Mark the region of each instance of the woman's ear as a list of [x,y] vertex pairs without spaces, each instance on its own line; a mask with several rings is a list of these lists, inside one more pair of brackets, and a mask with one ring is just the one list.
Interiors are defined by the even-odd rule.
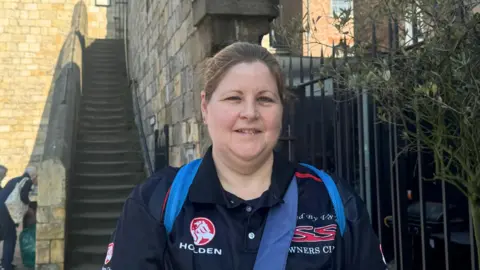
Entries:
[[208,114],[207,109],[208,101],[206,99],[206,93],[205,91],[201,91],[201,110],[203,123],[206,124],[207,112]]

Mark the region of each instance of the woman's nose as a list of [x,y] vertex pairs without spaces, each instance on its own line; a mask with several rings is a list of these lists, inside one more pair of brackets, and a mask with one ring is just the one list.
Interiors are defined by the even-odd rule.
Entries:
[[258,112],[257,107],[255,102],[251,101],[245,101],[240,116],[243,118],[250,119],[254,119],[258,117]]

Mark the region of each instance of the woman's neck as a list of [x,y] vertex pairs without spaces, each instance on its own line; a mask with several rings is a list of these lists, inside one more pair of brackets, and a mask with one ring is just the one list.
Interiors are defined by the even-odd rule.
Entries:
[[234,161],[232,157],[225,157],[216,153],[213,149],[212,155],[220,182],[223,188],[227,191],[245,200],[251,200],[259,197],[270,187],[273,163],[273,152],[258,157],[254,160],[247,162],[240,162]]

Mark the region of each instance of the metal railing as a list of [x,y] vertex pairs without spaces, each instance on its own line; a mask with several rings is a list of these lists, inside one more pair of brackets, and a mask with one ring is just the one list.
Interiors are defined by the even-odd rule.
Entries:
[[115,1],[115,14],[114,18],[115,24],[115,38],[123,39],[124,43],[124,50],[125,64],[127,80],[129,83],[129,89],[131,90],[133,99],[132,105],[134,108],[135,113],[134,118],[138,117],[137,126],[138,131],[143,155],[147,170],[147,175],[149,176],[154,173],[154,169],[150,155],[146,138],[143,125],[143,121],[138,94],[138,84],[137,80],[133,79],[131,76],[129,68],[129,56],[128,51],[129,47],[128,40],[128,25],[129,3],[128,1]]
[[[423,180],[424,176],[431,171],[430,154],[421,151],[419,142],[415,153],[399,153],[403,144],[400,127],[394,123],[386,123],[379,120],[377,114],[378,105],[372,97],[361,89],[350,89],[334,76],[316,78],[318,70],[331,68],[338,70],[347,63],[355,64],[356,59],[345,54],[340,58],[335,58],[337,46],[332,46],[332,57],[303,57],[294,61],[290,58],[285,69],[289,88],[296,95],[296,101],[286,107],[284,118],[284,130],[276,150],[293,160],[312,164],[338,176],[348,182],[364,201],[370,214],[373,226],[382,244],[382,247],[391,269],[409,270],[414,269],[451,269],[456,265],[461,265],[462,269],[478,269],[476,265],[476,251],[471,217],[468,210],[467,197],[457,195],[456,189],[443,181],[437,185]],[[389,49],[398,48],[398,22],[391,21],[389,29]],[[373,46],[371,52],[373,57],[386,57],[383,52],[377,51],[375,27],[372,27]]]
[[144,127],[144,121],[139,96],[139,84],[137,80],[131,77],[129,55],[129,43],[128,24],[129,2],[124,0],[125,1],[116,1],[115,22],[115,28],[116,38],[121,38],[124,42],[124,48],[126,71],[127,78],[133,99],[132,104],[134,108],[134,112],[141,145],[145,163],[147,168],[147,175],[153,174],[155,170],[168,165],[169,128],[168,125],[164,125],[161,130],[155,130],[154,138],[155,142],[154,147],[154,156],[152,159],[148,145]]

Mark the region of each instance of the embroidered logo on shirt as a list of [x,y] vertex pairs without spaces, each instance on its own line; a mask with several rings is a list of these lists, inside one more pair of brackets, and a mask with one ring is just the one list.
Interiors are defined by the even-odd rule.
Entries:
[[198,246],[203,246],[207,244],[212,241],[215,235],[215,227],[213,223],[210,219],[202,217],[197,217],[192,220],[190,224],[190,231],[194,241],[194,244]]
[[336,224],[331,224],[326,226],[321,227],[305,226],[297,226],[295,230],[292,242],[320,242],[333,241],[335,238],[337,226]]
[[104,264],[108,264],[112,258],[113,254],[114,243],[110,243],[108,246],[108,248]]

